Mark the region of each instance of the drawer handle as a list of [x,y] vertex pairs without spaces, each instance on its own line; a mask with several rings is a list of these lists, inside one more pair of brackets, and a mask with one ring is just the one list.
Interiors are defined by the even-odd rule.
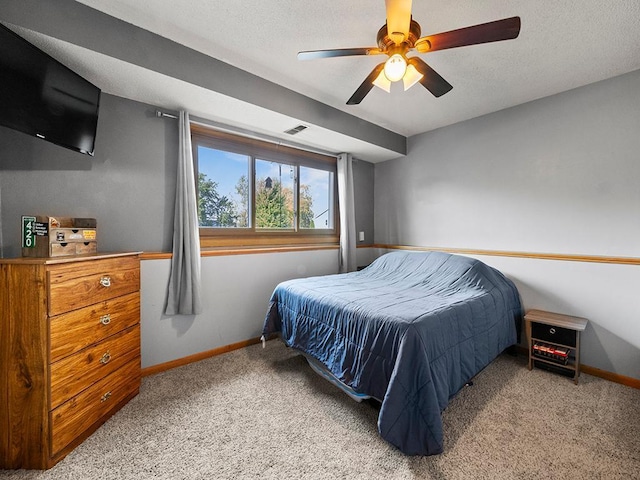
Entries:
[[100,317],[100,323],[105,326],[110,324],[111,321],[110,314],[107,314]]
[[108,363],[111,359],[111,356],[109,351],[106,351],[108,352],[104,353],[100,360],[100,363],[104,365]]
[[106,392],[101,398],[101,403],[105,402],[106,401],[111,397],[112,393],[109,391],[110,392]]
[[550,334],[554,334],[556,333],[556,329],[552,327],[553,328],[550,328],[549,332]]
[[104,287],[110,287],[111,285],[111,278],[108,276],[104,276],[100,278],[100,285]]

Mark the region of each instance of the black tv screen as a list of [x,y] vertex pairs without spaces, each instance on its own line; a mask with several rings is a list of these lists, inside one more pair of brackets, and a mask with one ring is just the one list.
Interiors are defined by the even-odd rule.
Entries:
[[99,108],[100,90],[95,86],[0,23],[0,125],[42,138],[53,143],[86,154],[93,155]]

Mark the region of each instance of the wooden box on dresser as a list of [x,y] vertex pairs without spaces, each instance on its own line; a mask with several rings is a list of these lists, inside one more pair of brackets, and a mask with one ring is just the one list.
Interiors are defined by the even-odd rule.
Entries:
[[73,257],[0,259],[0,469],[47,469],[56,464],[139,392],[140,380],[140,261],[138,253],[114,253]]

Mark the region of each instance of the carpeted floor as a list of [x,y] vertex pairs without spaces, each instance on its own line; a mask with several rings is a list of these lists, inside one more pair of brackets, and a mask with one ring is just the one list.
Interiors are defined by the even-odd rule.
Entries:
[[141,393],[57,466],[48,471],[0,471],[0,479],[77,479],[81,480],[146,479],[407,479],[640,479],[640,391],[584,374],[576,387],[570,379],[539,370],[527,371],[524,359],[502,355],[475,378],[474,385],[461,390],[444,413],[445,453],[429,457],[407,457],[381,439],[376,430],[377,410],[375,403],[356,403],[310,370],[304,358],[275,339],[263,350],[259,344],[143,379]]

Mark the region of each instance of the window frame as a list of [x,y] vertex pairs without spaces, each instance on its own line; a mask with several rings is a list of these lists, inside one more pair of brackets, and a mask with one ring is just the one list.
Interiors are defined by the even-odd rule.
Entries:
[[[191,124],[191,135],[196,191],[198,195],[198,145],[248,156],[251,160],[248,175],[249,191],[250,227],[199,227],[201,248],[233,246],[257,246],[272,247],[298,245],[337,245],[339,241],[339,211],[337,185],[337,158],[265,141],[212,129],[198,124]],[[255,160],[273,161],[282,164],[293,165],[295,169],[294,191],[294,207],[295,211],[294,228],[290,230],[256,228],[255,219]],[[299,229],[300,177],[300,166],[309,167],[332,172],[334,176],[333,189],[333,212],[334,226],[330,229]]]

